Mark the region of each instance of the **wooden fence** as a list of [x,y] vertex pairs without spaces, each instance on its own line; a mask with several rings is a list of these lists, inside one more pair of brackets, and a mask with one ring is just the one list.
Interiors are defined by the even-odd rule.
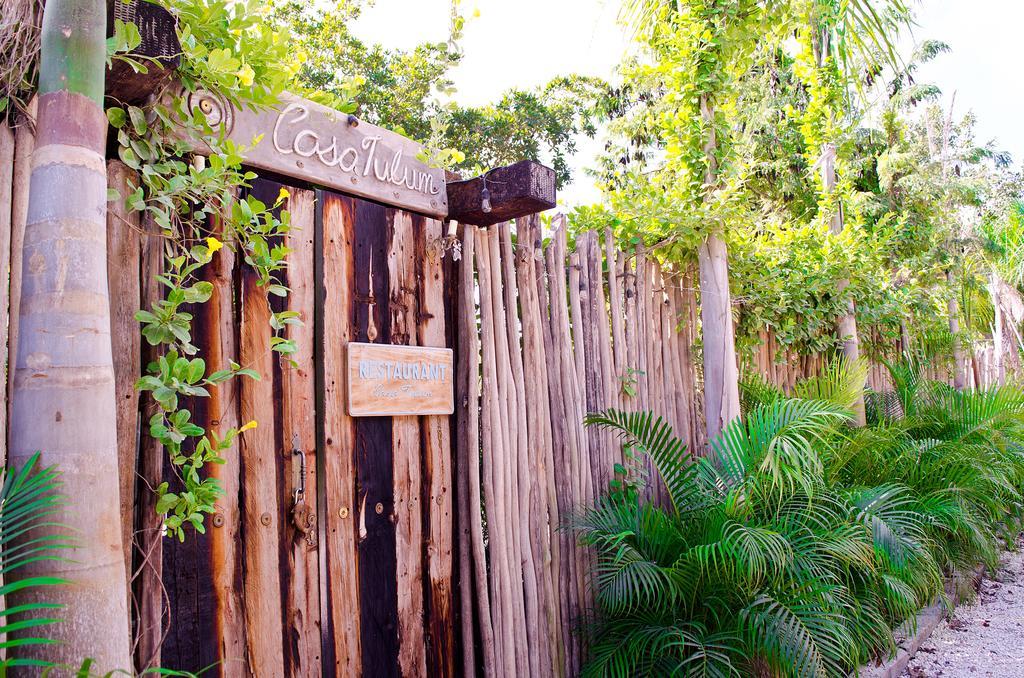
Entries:
[[[534,216],[486,229],[459,225],[460,261],[445,252],[443,222],[291,181],[289,203],[293,223],[287,301],[269,301],[249,270],[225,247],[205,270],[215,294],[196,311],[196,342],[212,371],[233,360],[261,371],[264,379],[229,381],[191,405],[197,422],[219,433],[253,418],[259,423],[214,471],[225,490],[204,536],[191,534],[183,545],[162,536],[151,488],[172,475],[164,451],[145,434],[150,408],[133,387],[153,351],[142,343],[134,312],[159,298],[163,245],[148,224],[114,206],[108,220],[108,267],[118,415],[118,467],[137,661],[193,670],[216,664],[215,674],[231,676],[406,675],[575,676],[586,654],[575,626],[589,605],[589,556],[563,526],[574,511],[607,489],[624,454],[612,436],[583,427],[584,414],[609,407],[652,410],[666,418],[693,450],[705,447],[699,371],[697,282],[691,270],[668,270],[640,249],[619,250],[610,234],[581,233],[570,248],[565,222],[557,217],[548,229]],[[349,340],[457,348],[456,416],[349,418],[343,401],[343,356]],[[29,127],[0,128],[0,320],[0,370],[17,341],[22,250],[33,139]],[[749,368],[786,387],[820,368],[821,359],[780,355],[767,333]],[[270,312],[295,309],[306,324],[287,329],[298,348],[297,367],[272,358],[267,327]],[[252,190],[272,203],[283,184],[263,177]],[[304,464],[306,512],[293,512],[292,498]],[[109,163],[109,184],[123,189],[130,175],[123,164]],[[8,408],[0,408],[0,453],[5,457]],[[886,384],[879,367],[872,367],[873,388]]]
[[[573,633],[590,605],[589,558],[565,526],[574,512],[608,489],[617,464],[626,464],[621,447],[610,435],[582,426],[584,414],[608,408],[649,410],[666,419],[693,451],[706,447],[700,391],[696,281],[691,271],[673,271],[648,258],[643,250],[619,251],[610,233],[580,233],[571,252],[564,221],[556,216],[550,229],[543,229],[535,216],[485,229],[461,226],[462,258],[457,267],[458,293],[455,303],[459,368],[456,448],[458,568],[464,670],[468,676],[481,664],[486,676],[576,675],[586,654],[581,637]],[[766,328],[759,346],[744,358],[744,370],[792,392],[795,382],[820,373],[828,359],[821,355],[804,356],[784,350]],[[892,387],[883,364],[870,362],[867,386],[881,392]],[[926,365],[929,378],[950,380],[949,366]],[[652,468],[646,467],[649,494],[662,492]],[[875,345],[883,342],[869,329]]]
[[508,222],[486,230],[463,226],[457,316],[459,345],[458,420],[458,542],[464,669],[469,676],[476,661],[482,661],[486,675],[576,675],[585,651],[573,629],[588,605],[588,556],[563,526],[572,513],[606,490],[624,456],[614,437],[583,427],[584,414],[609,407],[650,409],[665,417],[691,445],[703,445],[696,367],[691,351],[697,312],[690,276],[671,274],[639,251],[627,253],[616,250],[610,234],[605,234],[603,249],[596,233],[582,233],[569,253],[565,224],[557,219],[546,247],[538,217],[517,220],[515,242]]

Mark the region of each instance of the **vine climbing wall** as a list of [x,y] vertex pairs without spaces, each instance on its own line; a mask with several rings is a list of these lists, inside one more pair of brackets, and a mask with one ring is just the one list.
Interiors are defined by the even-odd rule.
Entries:
[[[445,416],[349,418],[345,401],[345,349],[349,342],[446,346],[442,229],[439,221],[347,196],[259,179],[251,192],[269,205],[285,189],[292,227],[283,244],[290,248],[286,298],[267,294],[255,275],[228,246],[218,251],[205,274],[215,289],[210,301],[196,308],[195,341],[211,370],[226,369],[232,360],[263,375],[227,381],[190,405],[197,423],[219,434],[251,420],[257,422],[226,455],[227,462],[212,471],[225,489],[203,535],[190,532],[183,543],[162,536],[149,487],[175,477],[164,450],[138,431],[139,403],[132,387],[143,365],[134,310],[162,292],[153,278],[163,252],[161,239],[143,224],[116,225],[129,216],[112,210],[111,281],[115,312],[118,392],[123,406],[119,427],[122,473],[135,501],[132,597],[140,663],[238,676],[385,675],[452,675],[453,667],[452,507],[449,418]],[[297,345],[290,359],[271,351],[270,314],[293,310],[302,324],[288,324],[284,337]],[[110,163],[110,185],[124,184],[128,172],[118,162]]]

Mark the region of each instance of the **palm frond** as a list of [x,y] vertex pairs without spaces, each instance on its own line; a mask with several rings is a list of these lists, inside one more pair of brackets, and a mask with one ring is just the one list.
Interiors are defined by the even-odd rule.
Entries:
[[797,383],[794,388],[794,396],[801,399],[827,402],[847,410],[852,410],[857,402],[863,397],[869,368],[868,361],[862,358],[852,362],[842,356],[838,356],[824,366],[820,374]]
[[672,428],[664,419],[647,412],[626,413],[610,408],[604,412],[587,415],[585,424],[613,431],[625,444],[647,455],[652,461],[669,494],[670,499],[677,513],[684,513],[704,505],[700,486],[695,482],[699,470],[689,457],[685,443],[674,435]]
[[[0,489],[0,558],[4,583],[0,588],[0,598],[9,603],[11,594],[34,590],[43,598],[45,589],[68,584],[67,580],[46,576],[20,576],[26,566],[45,560],[60,560],[62,552],[74,544],[60,532],[60,526],[51,519],[61,508],[64,500],[56,493],[60,486],[59,474],[55,467],[38,468],[39,453],[30,458],[21,469],[5,468]],[[62,606],[42,601],[11,605],[0,610],[0,652],[9,658],[0,662],[0,666],[49,666],[48,662],[10,656],[17,647],[48,645],[57,641],[36,634],[62,620],[54,614]],[[26,539],[24,535],[36,535]]]

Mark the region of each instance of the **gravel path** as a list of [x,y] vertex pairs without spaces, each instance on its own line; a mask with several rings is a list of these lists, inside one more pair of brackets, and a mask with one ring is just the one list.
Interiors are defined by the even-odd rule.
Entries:
[[902,676],[908,678],[922,678],[974,676],[993,676],[1001,678],[1024,677],[1024,550],[1019,545],[1017,552],[1004,554],[1001,567],[995,580],[986,578],[982,581],[979,595],[973,604],[956,608],[954,617],[941,623],[929,639],[923,643]]

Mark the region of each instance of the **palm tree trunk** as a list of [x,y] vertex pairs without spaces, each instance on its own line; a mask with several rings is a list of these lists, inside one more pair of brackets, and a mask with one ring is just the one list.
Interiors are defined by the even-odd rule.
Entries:
[[23,250],[24,266],[12,406],[11,462],[20,465],[38,449],[45,464],[57,464],[62,474],[67,506],[58,519],[76,534],[76,547],[67,554],[67,560],[34,562],[30,572],[69,579],[69,585],[48,589],[38,596],[65,606],[51,632],[61,644],[16,649],[19,656],[42,656],[48,660],[76,664],[92,656],[96,671],[131,670],[126,576],[122,545],[116,441],[115,404],[106,267],[106,196],[105,143],[107,124],[103,109],[106,5],[105,0],[48,0],[43,19],[36,147],[32,159],[29,206]]
[[953,279],[952,271],[947,271],[947,282],[951,292],[947,306],[949,330],[952,336],[954,357],[954,387],[958,390],[965,390],[967,383],[966,369],[964,352],[960,340],[959,311]]
[[702,336],[703,340],[704,403],[708,440],[718,435],[725,426],[739,415],[738,371],[737,367],[729,285],[727,249],[725,242],[717,236],[711,234],[698,250],[700,280]]
[[[703,351],[704,398],[705,422],[708,440],[713,439],[734,419],[740,416],[738,377],[728,271],[728,254],[726,242],[717,233],[710,233],[698,250],[698,255]],[[717,184],[717,142],[714,124],[714,105],[705,94],[700,101],[702,121],[708,131],[703,150],[707,161],[705,185],[709,189]]]
[[905,320],[901,320],[900,324],[901,340],[901,353],[905,356],[910,355],[912,348],[912,344],[908,327]]
[[[846,306],[846,312],[839,317],[837,323],[837,335],[843,343],[843,351],[846,361],[851,364],[857,363],[860,358],[855,302],[849,297]],[[822,164],[823,182],[826,193],[830,194],[835,191],[836,183],[835,163],[836,151],[834,144],[826,144],[822,154]],[[855,425],[862,427],[866,425],[865,408],[863,394],[860,394],[853,406]],[[844,216],[841,206],[833,214],[830,225],[830,232],[835,235],[842,233],[844,226]],[[849,285],[849,278],[836,281],[836,293],[842,296]]]
[[997,273],[994,269],[990,275],[989,289],[992,300],[994,311],[993,334],[993,370],[995,378],[999,386],[1003,386],[1005,382],[1004,347],[1004,339],[1003,316],[1001,302],[1001,282]]

